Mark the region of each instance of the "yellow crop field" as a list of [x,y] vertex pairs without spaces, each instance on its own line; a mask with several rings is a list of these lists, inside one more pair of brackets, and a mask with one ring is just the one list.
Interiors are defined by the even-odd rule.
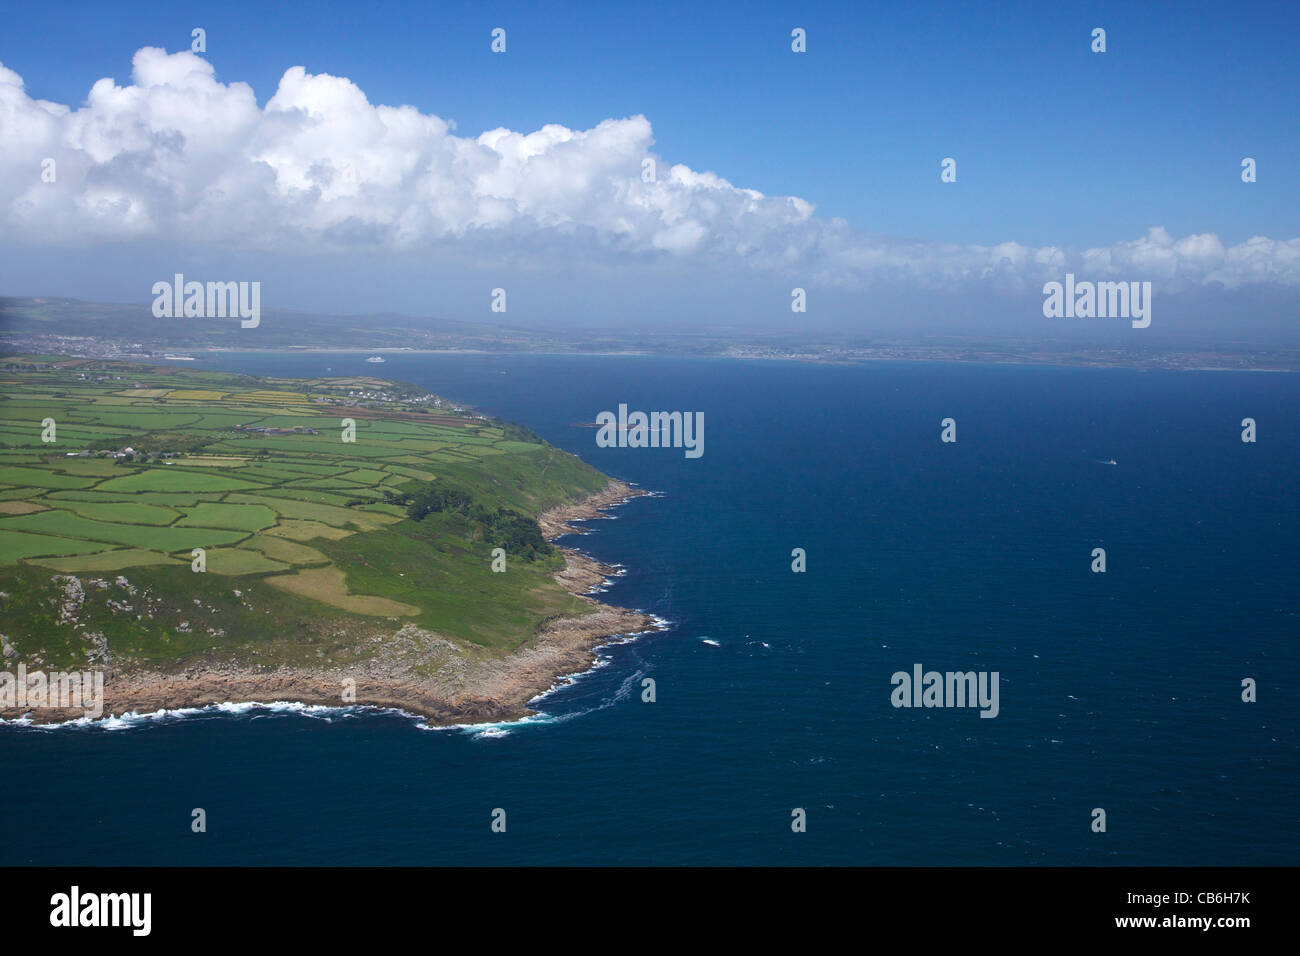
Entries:
[[167,391],[166,396],[169,400],[221,400],[229,393],[220,391],[197,389],[178,389]]

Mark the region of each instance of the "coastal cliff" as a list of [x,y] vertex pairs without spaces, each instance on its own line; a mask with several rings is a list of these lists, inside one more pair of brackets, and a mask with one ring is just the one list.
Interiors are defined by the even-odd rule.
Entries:
[[[527,716],[529,702],[565,677],[590,669],[595,660],[595,649],[615,637],[653,631],[657,620],[643,613],[598,602],[587,593],[606,582],[614,570],[576,549],[564,548],[564,566],[553,578],[584,604],[585,614],[548,620],[530,642],[500,658],[467,652],[459,643],[410,623],[380,637],[378,652],[360,665],[306,668],[286,666],[260,667],[228,662],[192,665],[176,672],[137,668],[107,670],[104,685],[104,714],[145,713],[226,703],[289,702],[329,706],[355,705],[394,708],[420,715],[435,725],[506,721]],[[613,480],[605,489],[537,516],[547,539],[584,531],[567,523],[601,516],[607,509],[644,492]],[[46,708],[32,713],[33,723],[56,723],[85,717],[83,710]],[[5,720],[23,716],[17,708],[0,711]]]

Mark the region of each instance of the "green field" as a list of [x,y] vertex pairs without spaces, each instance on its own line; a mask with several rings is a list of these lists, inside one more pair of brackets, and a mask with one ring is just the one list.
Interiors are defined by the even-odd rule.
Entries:
[[254,504],[235,504],[215,502],[205,502],[184,510],[185,514],[176,522],[177,526],[203,527],[257,531],[275,525],[278,513],[270,507]]
[[254,483],[230,477],[187,469],[174,469],[156,465],[133,473],[111,478],[95,486],[99,490],[110,492],[225,492],[259,487]]
[[[87,518],[146,525],[167,525],[177,520],[182,514],[170,508],[133,501],[104,502],[66,501],[59,506]],[[228,525],[212,525],[216,527],[231,527]]]
[[[52,666],[85,663],[90,633],[105,636],[118,662],[173,666],[209,659],[306,664],[334,655],[363,656],[372,641],[409,621],[457,642],[473,655],[506,653],[529,641],[547,619],[579,612],[582,604],[552,578],[563,559],[554,552],[525,548],[508,554],[507,573],[491,572],[492,540],[549,507],[602,488],[607,477],[514,425],[425,407],[415,386],[365,380],[385,397],[356,409],[345,396],[354,379],[277,380],[88,360],[47,363],[26,356],[0,363],[0,539],[0,602],[6,639]],[[474,505],[413,519],[406,514],[413,495],[431,487],[455,489]],[[84,592],[70,619],[62,617],[71,575]],[[356,420],[356,442],[342,441],[341,419]],[[42,420],[57,422],[57,441],[42,442]],[[299,433],[266,435],[252,428],[295,429]],[[204,573],[196,571],[195,549],[203,549]]]
[[31,563],[65,572],[80,572],[113,571],[136,566],[181,563],[176,559],[151,551],[139,549],[121,549],[70,557],[32,559]]

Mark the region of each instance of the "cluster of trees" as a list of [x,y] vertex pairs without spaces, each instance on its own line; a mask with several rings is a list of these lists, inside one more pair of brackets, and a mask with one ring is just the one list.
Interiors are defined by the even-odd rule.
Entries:
[[472,504],[472,496],[465,492],[457,489],[429,484],[420,490],[406,497],[400,503],[405,505],[409,517],[415,520],[421,520],[431,513],[452,512],[465,513]]
[[481,530],[483,539],[492,546],[504,548],[509,556],[530,560],[554,554],[554,548],[543,536],[535,520],[511,510],[502,508],[490,509],[475,501],[470,493],[462,489],[430,482],[419,490],[408,494],[385,493],[385,500],[405,507],[409,518],[418,521],[433,513],[451,513],[461,515]]
[[540,444],[544,443],[543,439],[535,433],[532,429],[514,422],[502,421],[501,425],[505,439]]
[[86,447],[91,451],[114,451],[126,446],[133,446],[139,458],[159,454],[167,450],[177,455],[200,452],[218,439],[207,436],[180,435],[172,433],[151,433],[135,436],[117,436],[91,440]]

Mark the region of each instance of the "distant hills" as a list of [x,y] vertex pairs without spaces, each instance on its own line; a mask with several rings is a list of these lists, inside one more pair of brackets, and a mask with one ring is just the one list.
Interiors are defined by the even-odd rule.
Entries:
[[624,353],[850,363],[881,360],[995,362],[1157,368],[1218,368],[1300,370],[1300,348],[1281,347],[1158,345],[1096,345],[1065,336],[919,335],[912,339],[861,332],[747,330],[741,324],[711,332],[576,329],[564,330],[532,329],[390,313],[338,315],[266,309],[257,329],[243,329],[237,319],[156,318],[148,304],[103,303],[56,297],[0,297],[0,353],[52,353],[108,358],[158,358],[165,353],[211,349],[246,350],[335,350],[375,352],[394,349],[425,351],[464,350],[499,352]]

